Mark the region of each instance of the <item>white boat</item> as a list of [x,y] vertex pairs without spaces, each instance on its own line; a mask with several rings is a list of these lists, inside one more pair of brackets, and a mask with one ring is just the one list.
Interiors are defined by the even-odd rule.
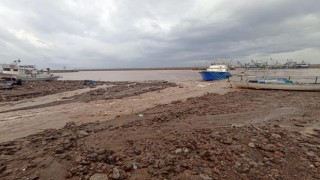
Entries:
[[37,70],[36,66],[34,65],[20,65],[18,64],[22,61],[19,60],[17,60],[10,64],[1,64],[0,67],[0,78],[3,78],[14,77],[23,81],[39,81],[37,80],[51,81],[58,80],[59,76],[56,76],[50,73],[50,69],[45,70],[47,71],[41,70]]
[[256,89],[269,90],[278,90],[297,91],[320,91],[320,84],[284,84],[278,83],[280,84],[266,83],[257,83],[241,81],[234,81],[230,83],[233,88]]

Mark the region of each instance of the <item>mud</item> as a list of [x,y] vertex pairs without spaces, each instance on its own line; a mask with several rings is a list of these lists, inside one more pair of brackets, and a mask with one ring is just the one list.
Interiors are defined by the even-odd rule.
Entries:
[[[36,105],[16,108],[8,110],[2,110],[2,112],[0,108],[0,113],[4,113],[8,112],[31,109],[48,107],[53,106],[78,102],[87,102],[99,100],[119,99],[123,98],[137,95],[148,92],[160,90],[170,87],[176,86],[176,84],[165,81],[146,81],[144,82],[100,82],[97,84],[98,88],[96,88],[87,92],[74,95],[75,96],[64,97],[57,101],[53,101]],[[40,88],[37,91],[42,93],[36,94],[39,95],[43,94],[46,95],[59,93],[72,90],[85,88],[89,87],[78,81],[67,81],[58,83],[56,82],[48,82],[51,83],[46,85],[50,87],[49,89],[50,90]],[[33,98],[33,96],[29,96],[31,93],[27,93],[19,94],[18,90],[24,91],[26,87],[22,87],[10,93],[10,95],[5,97],[6,100],[11,101],[19,100],[29,98]],[[98,87],[100,85],[108,85],[104,87]],[[28,84],[24,85],[28,87]],[[36,93],[32,93],[34,95]]]
[[[17,86],[16,88],[12,89],[0,89],[0,102],[4,102],[17,101],[25,99],[29,99],[43,96],[53,94],[80,89],[88,87],[87,85],[84,85],[84,81],[26,81],[28,82],[24,82],[21,86]],[[108,84],[112,84],[114,83],[108,82],[97,82],[97,85]]]
[[249,179],[320,179],[320,142],[319,138],[320,108],[320,94],[315,92],[258,91],[250,90],[242,90],[221,94],[209,93],[200,97],[191,97],[184,101],[175,101],[171,103],[159,105],[133,114],[123,115],[108,121],[103,120],[79,125],[73,122],[67,123],[63,129],[49,129],[42,132],[12,141],[5,142],[0,144],[0,178],[5,179],[92,179],[98,177],[114,179]]

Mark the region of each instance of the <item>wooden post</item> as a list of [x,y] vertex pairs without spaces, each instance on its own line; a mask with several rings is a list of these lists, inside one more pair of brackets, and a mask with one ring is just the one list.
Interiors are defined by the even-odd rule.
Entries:
[[316,76],[315,85],[317,83],[318,77],[319,76]]
[[291,80],[291,76],[290,75],[288,80]]

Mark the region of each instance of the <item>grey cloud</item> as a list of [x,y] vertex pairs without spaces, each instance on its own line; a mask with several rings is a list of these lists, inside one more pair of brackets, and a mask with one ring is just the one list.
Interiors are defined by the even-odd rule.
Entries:
[[[313,63],[319,63],[317,57],[320,53],[318,50],[320,46],[318,29],[320,29],[320,15],[318,11],[320,4],[314,0],[301,1],[297,0],[269,1],[264,2],[251,0],[233,1],[229,0],[219,1],[198,1],[194,0],[182,1],[151,1],[145,0],[127,1],[123,0],[113,1],[84,1],[42,1],[38,0],[17,2],[8,0],[0,2],[0,8],[6,8],[9,17],[4,22],[0,22],[0,48],[4,51],[0,53],[0,63],[19,57],[23,60],[31,63],[60,68],[64,66],[80,68],[87,67],[133,67],[162,66],[190,66],[215,59],[246,59],[254,57],[277,57],[284,61],[288,55],[298,59],[302,58]],[[0,14],[2,20],[7,14]],[[310,58],[310,53],[314,53],[314,58]]]

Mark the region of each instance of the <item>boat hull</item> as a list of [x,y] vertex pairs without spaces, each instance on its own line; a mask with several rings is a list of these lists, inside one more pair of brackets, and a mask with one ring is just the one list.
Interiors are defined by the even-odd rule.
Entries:
[[203,71],[199,73],[201,74],[203,80],[206,81],[211,81],[218,80],[227,79],[233,76],[228,72],[217,72],[207,71]]
[[232,82],[231,84],[233,88],[242,88],[249,89],[274,90],[278,90],[295,91],[320,91],[320,85],[318,84],[265,84],[259,83],[241,82]]

